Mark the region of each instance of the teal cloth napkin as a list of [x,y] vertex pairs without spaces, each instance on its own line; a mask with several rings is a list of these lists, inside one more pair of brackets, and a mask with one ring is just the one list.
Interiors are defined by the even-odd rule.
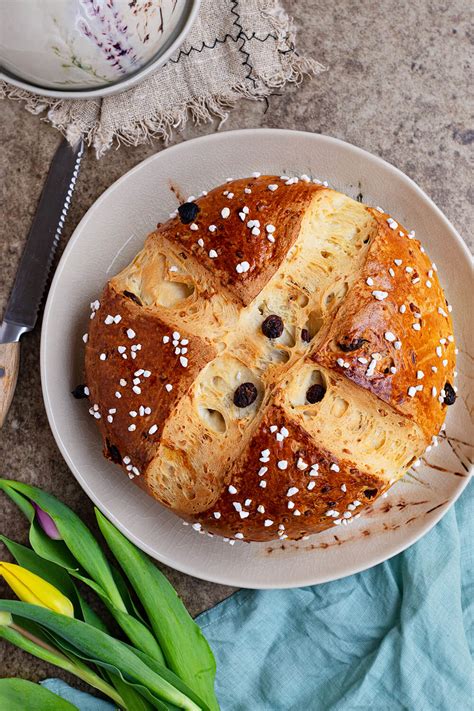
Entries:
[[[405,552],[367,571],[327,584],[291,590],[259,591],[240,591],[214,608],[199,616],[198,621],[213,648],[217,662],[217,694],[223,711],[411,711],[447,711],[472,709],[473,675],[472,661],[474,602],[472,484],[432,531]],[[111,705],[100,707],[82,705],[70,698],[83,711],[106,711]]]

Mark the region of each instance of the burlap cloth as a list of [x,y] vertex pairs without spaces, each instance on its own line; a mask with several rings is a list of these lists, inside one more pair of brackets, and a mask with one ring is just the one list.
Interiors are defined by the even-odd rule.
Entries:
[[173,129],[181,128],[190,116],[197,124],[216,117],[225,122],[229,110],[241,98],[262,100],[287,82],[299,82],[305,74],[316,74],[325,69],[317,61],[299,56],[295,48],[295,34],[292,22],[277,0],[203,0],[199,15],[185,42],[172,58],[154,74],[137,86],[118,95],[95,100],[60,100],[39,96],[0,81],[0,97],[24,100],[26,109],[36,114],[46,113],[44,117],[73,143],[80,135],[94,147],[99,158],[115,142],[136,145],[152,137],[169,138]]

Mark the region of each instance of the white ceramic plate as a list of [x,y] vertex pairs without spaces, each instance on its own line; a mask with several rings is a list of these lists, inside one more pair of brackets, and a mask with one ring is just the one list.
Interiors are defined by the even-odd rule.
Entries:
[[[194,576],[225,584],[255,588],[292,587],[324,582],[366,569],[407,548],[435,524],[464,489],[468,480],[469,433],[468,392],[470,313],[465,307],[471,276],[471,256],[454,228],[425,194],[411,180],[394,167],[360,149],[330,137],[286,130],[258,129],[217,134],[186,142],[154,155],[130,171],[107,190],[82,219],[64,253],[50,291],[43,324],[41,359],[43,391],[50,424],[60,449],[75,477],[96,505],[138,546],[165,564]],[[82,335],[88,328],[89,303],[98,296],[108,278],[126,265],[142,246],[145,236],[178,205],[170,186],[187,196],[212,188],[229,178],[248,176],[254,171],[279,174],[309,174],[352,196],[362,193],[364,202],[382,207],[408,228],[415,229],[438,268],[452,308],[458,346],[459,398],[449,411],[446,433],[419,469],[402,480],[364,516],[345,528],[324,532],[302,542],[246,543],[226,544],[219,538],[199,534],[132,484],[117,467],[103,459],[99,434],[85,402],[74,400],[69,392],[82,381],[83,351]]]

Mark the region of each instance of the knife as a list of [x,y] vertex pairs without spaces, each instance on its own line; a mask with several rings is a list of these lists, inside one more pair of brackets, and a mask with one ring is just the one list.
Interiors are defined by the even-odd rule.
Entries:
[[10,297],[7,303],[4,319],[0,326],[0,429],[4,422],[14,394],[18,374],[20,349],[19,342],[21,336],[34,328],[47,283],[54,254],[60,239],[76,182],[85,145],[81,139],[72,147],[64,138],[54,155],[40,198],[26,242]]

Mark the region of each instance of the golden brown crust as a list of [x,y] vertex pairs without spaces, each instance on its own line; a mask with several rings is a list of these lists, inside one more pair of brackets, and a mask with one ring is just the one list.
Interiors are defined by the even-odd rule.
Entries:
[[[375,476],[360,471],[353,462],[336,458],[327,450],[317,445],[304,429],[290,419],[282,408],[270,407],[246,449],[231,469],[221,495],[212,508],[196,517],[206,530],[230,537],[240,537],[244,540],[262,541],[278,537],[295,539],[350,520],[360,512],[362,507],[381,494],[387,487],[387,483]],[[283,430],[284,436],[278,437]]]
[[[104,455],[109,458],[124,461],[124,467],[135,467],[141,474],[156,453],[164,424],[177,404],[189,388],[204,365],[215,356],[215,349],[203,339],[180,332],[180,342],[185,339],[187,352],[182,356],[175,353],[173,342],[173,325],[164,322],[154,313],[108,285],[100,297],[100,306],[91,322],[86,350],[86,374],[92,408],[98,403],[100,416],[97,420],[104,439]],[[110,317],[121,317],[118,323],[106,323]],[[129,468],[130,476],[137,473]]]
[[[323,188],[312,183],[301,182],[288,186],[281,178],[273,176],[236,180],[217,188],[195,201],[200,210],[192,223],[183,224],[178,216],[157,229],[155,235],[182,249],[208,271],[215,290],[226,288],[242,305],[247,305],[254,299],[276,271],[297,238],[302,217],[314,194]],[[272,241],[265,237],[267,226],[279,226]],[[236,268],[247,262],[249,266],[248,271],[239,273]],[[255,220],[259,221],[259,226],[247,226]],[[223,217],[223,210],[229,211],[228,217]],[[216,257],[209,256],[213,249]],[[253,234],[252,230],[259,230],[259,234]],[[203,239],[203,247],[197,242]],[[268,187],[278,186],[275,191]],[[248,195],[244,190],[252,190]]]
[[[358,279],[349,292],[311,356],[314,362],[343,374],[358,385],[372,392],[399,412],[409,417],[424,430],[427,445],[434,433],[438,433],[445,417],[447,407],[441,394],[447,382],[452,384],[455,361],[455,348],[452,323],[447,303],[430,259],[420,250],[420,243],[401,226],[391,227],[395,224],[388,215],[372,210],[380,227],[370,246],[366,262]],[[349,353],[341,347],[359,341],[361,346]]]
[[[310,182],[267,176],[231,181],[197,200],[193,222],[175,217],[152,233],[132,264],[109,283],[93,313],[86,352],[86,381],[90,391],[91,410],[103,434],[106,456],[122,463],[130,478],[165,505],[199,527],[229,537],[260,541],[285,537],[296,538],[347,523],[399,478],[442,427],[448,401],[455,401],[453,386],[455,347],[449,310],[434,267],[416,239],[385,213],[363,206],[336,192]],[[249,406],[236,405],[234,395],[242,383],[252,383],[257,394]],[[282,318],[280,335],[265,333],[264,322],[270,315]],[[254,235],[248,220],[260,220]]]

